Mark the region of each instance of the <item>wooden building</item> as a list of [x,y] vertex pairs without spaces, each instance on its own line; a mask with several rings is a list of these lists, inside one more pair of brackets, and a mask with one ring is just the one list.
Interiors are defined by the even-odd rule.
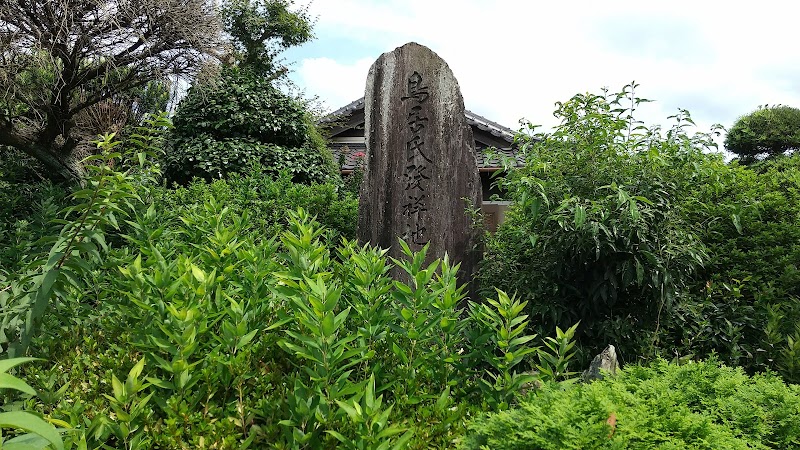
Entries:
[[[483,194],[483,211],[487,227],[492,231],[502,221],[508,202],[491,200],[492,194],[501,194],[493,185],[493,174],[503,169],[502,159],[507,159],[519,164],[519,156],[514,147],[515,131],[467,110],[465,113],[466,121],[472,128],[474,138]],[[329,145],[334,157],[334,161],[338,161],[343,175],[349,175],[360,163],[360,159],[365,157],[367,153],[364,128],[365,123],[364,98],[361,98],[335,111],[322,119],[321,123],[329,126]]]

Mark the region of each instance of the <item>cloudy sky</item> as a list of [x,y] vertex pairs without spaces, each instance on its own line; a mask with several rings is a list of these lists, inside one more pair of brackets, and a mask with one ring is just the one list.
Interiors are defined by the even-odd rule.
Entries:
[[362,96],[368,68],[379,55],[413,40],[429,47],[447,61],[458,80],[468,109],[516,130],[523,118],[547,128],[554,125],[553,104],[580,92],[599,92],[603,86],[615,90],[634,80],[640,84],[639,96],[657,101],[642,107],[640,117],[649,124],[669,125],[667,118],[681,108],[688,109],[700,128],[706,130],[716,122],[728,127],[740,116],[764,104],[782,104],[800,107],[800,50],[797,20],[800,15],[800,4],[790,1],[639,1],[407,0],[314,0],[309,11],[317,17],[315,41],[285,53],[288,61],[295,61],[293,79],[309,95],[317,95],[331,111]]

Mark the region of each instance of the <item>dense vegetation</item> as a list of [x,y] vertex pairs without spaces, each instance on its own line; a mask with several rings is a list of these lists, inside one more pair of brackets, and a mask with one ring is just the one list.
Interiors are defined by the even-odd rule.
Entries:
[[481,275],[486,293],[496,286],[529,301],[534,324],[541,334],[557,325],[563,328],[581,320],[576,334],[584,361],[610,343],[617,346],[624,361],[631,363],[660,355],[666,358],[704,358],[716,353],[723,362],[753,371],[771,368],[795,383],[798,379],[800,302],[798,298],[798,190],[798,157],[771,160],[749,168],[724,162],[720,155],[706,151],[712,143],[710,134],[690,134],[691,119],[685,111],[675,116],[676,126],[664,132],[635,121],[638,100],[631,85],[619,94],[581,94],[558,106],[556,113],[563,123],[551,134],[521,137],[527,161],[523,167],[510,173],[504,184],[514,202],[507,222],[489,239]]
[[728,132],[725,141],[725,146],[727,150],[738,155],[742,162],[749,163],[761,158],[779,156],[800,149],[800,109],[782,105],[764,106],[738,119]]
[[[798,391],[773,375],[748,376],[714,362],[678,365],[652,359],[657,354],[683,362],[716,354],[720,361],[755,371],[772,368],[790,382],[798,379],[798,350],[795,252],[797,163],[793,157],[744,168],[702,152],[707,135],[688,136],[680,123],[663,137],[655,130],[639,128],[612,108],[607,96],[580,95],[560,107],[567,116],[557,132],[525,141],[528,163],[508,177],[507,186],[517,202],[508,222],[488,242],[482,277],[496,283],[478,302],[463,303],[464,289],[456,284],[456,267],[446,260],[423,266],[424,252],[389,261],[382,250],[353,242],[356,200],[336,183],[295,184],[287,171],[276,177],[258,167],[211,183],[199,179],[180,189],[163,188],[157,158],[170,122],[156,117],[121,143],[109,135],[98,142],[100,153],[87,161],[92,176],[68,197],[63,188],[33,183],[28,190],[16,190],[14,163],[3,165],[6,211],[4,216],[0,344],[7,356],[34,355],[47,362],[11,360],[0,371],[17,365],[4,409],[13,414],[4,424],[9,449],[16,443],[69,448],[443,448],[484,445],[527,448],[651,445],[796,448]],[[587,385],[576,383],[576,371],[604,343],[619,345],[628,367],[619,378]],[[392,281],[387,274],[394,264],[409,274],[410,284]],[[507,411],[487,418],[485,411]]]
[[[498,233],[485,236],[480,298],[468,299],[457,281],[458,265],[446,258],[424,265],[426,249],[394,260],[382,249],[354,242],[359,174],[343,183],[305,100],[287,93],[279,52],[312,38],[312,19],[289,0],[226,0],[213,12],[206,2],[126,2],[129,26],[108,39],[106,22],[119,19],[119,3],[61,0],[0,6],[0,29],[10,38],[0,69],[0,271],[0,447],[10,449],[289,448],[293,449],[508,448],[800,448],[800,341],[800,159],[791,140],[792,111],[771,107],[743,117],[727,137],[731,145],[752,141],[739,162],[727,163],[713,149],[713,133],[693,133],[690,115],[680,110],[671,129],[646,126],[635,118],[640,100],[632,84],[619,93],[581,94],[556,105],[560,126],[545,135],[531,128],[517,138],[526,163],[508,170],[501,186],[514,203]],[[586,384],[577,374],[607,344],[615,344],[626,367],[617,377]],[[173,118],[145,113],[165,107],[169,92],[163,73],[200,73]],[[152,39],[125,50],[117,40],[138,32],[142,17],[151,17]],[[57,29],[59,42],[47,42],[41,26]],[[405,283],[390,278],[393,268],[408,274]],[[96,44],[58,53],[84,41]],[[52,184],[49,179],[70,179],[74,183]]]
[[465,448],[542,449],[629,449],[633,448],[694,449],[787,449],[800,447],[800,422],[796,417],[800,402],[800,390],[797,385],[788,387],[772,374],[747,377],[741,370],[717,366],[716,362],[690,363],[677,366],[658,360],[652,367],[630,366],[617,376],[590,384],[572,385],[566,388],[549,385],[535,392],[516,409],[491,415],[472,424]]
[[[123,144],[106,138],[85,189],[72,193],[72,203],[58,216],[67,218],[55,235],[8,267],[8,288],[1,293],[4,353],[13,356],[32,354],[47,358],[48,364],[26,364],[23,377],[39,394],[17,404],[35,408],[69,430],[64,437],[67,447],[110,448],[264,447],[268,443],[294,448],[330,448],[344,444],[364,448],[450,446],[463,431],[468,417],[486,408],[507,408],[525,384],[567,377],[570,333],[563,333],[540,348],[527,332],[525,304],[500,292],[487,304],[473,303],[464,311],[463,288],[456,285],[457,268],[446,260],[423,266],[425,255],[406,252],[407,260],[388,262],[384,251],[351,242],[352,220],[337,223],[355,210],[352,200],[339,198],[325,186],[292,185],[288,179],[270,180],[260,173],[168,192],[155,183],[158,168],[149,163],[149,153],[158,149],[163,121],[156,121]],[[293,214],[284,201],[321,209],[320,217],[336,228],[322,228],[302,208]],[[387,274],[393,263],[409,274],[411,285],[392,281]],[[540,375],[522,374],[528,358],[539,361]],[[254,200],[279,208],[279,215],[252,208]]]
[[179,107],[174,118],[175,127],[171,133],[165,159],[165,174],[168,182],[187,183],[195,177],[212,180],[226,177],[230,174],[247,171],[254,162],[271,174],[276,175],[281,171],[289,172],[294,181],[304,183],[334,181],[338,176],[331,154],[327,149],[325,141],[316,129],[311,116],[303,102],[284,93],[268,79],[247,68],[228,67],[213,82],[193,86]]

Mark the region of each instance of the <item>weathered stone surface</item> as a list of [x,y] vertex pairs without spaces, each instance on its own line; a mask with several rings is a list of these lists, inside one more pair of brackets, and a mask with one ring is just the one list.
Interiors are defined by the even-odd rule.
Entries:
[[615,347],[612,345],[608,345],[603,351],[594,358],[589,367],[582,375],[582,379],[587,382],[602,379],[607,375],[611,376],[615,376],[619,368]]
[[474,247],[476,241],[471,219],[466,207],[479,208],[481,204],[480,182],[472,132],[465,120],[463,99],[456,79],[445,61],[428,48],[416,43],[409,43],[379,57],[369,71],[365,95],[365,132],[368,151],[366,169],[360,195],[358,233],[359,240],[390,249],[390,255],[399,259],[402,254],[397,238],[403,238],[415,251],[430,243],[428,259],[449,255],[451,259],[462,263],[459,279],[462,283],[470,280],[479,253]]

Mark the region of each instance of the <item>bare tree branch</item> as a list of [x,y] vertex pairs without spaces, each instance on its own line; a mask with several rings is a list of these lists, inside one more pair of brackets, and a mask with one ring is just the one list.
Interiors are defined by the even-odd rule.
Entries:
[[[93,116],[92,123],[106,123],[97,119],[97,113],[81,114],[86,109],[155,80],[170,76],[193,76],[208,56],[219,54],[221,31],[213,0],[1,0],[0,5],[0,131],[0,144],[19,148],[50,165],[69,160],[77,142],[81,141],[89,128],[79,122]],[[51,166],[52,173],[76,172]]]

